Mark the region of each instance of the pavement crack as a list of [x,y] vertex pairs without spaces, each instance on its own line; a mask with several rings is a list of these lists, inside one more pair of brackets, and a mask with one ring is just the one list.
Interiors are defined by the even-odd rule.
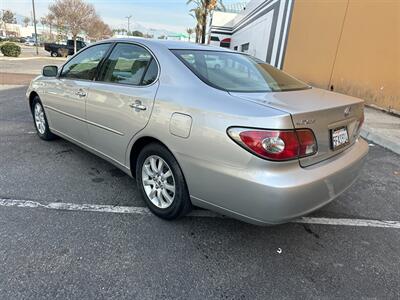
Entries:
[[303,224],[303,228],[304,228],[306,232],[314,236],[315,238],[320,239],[320,238],[319,234],[318,234],[311,229],[311,227],[305,224]]

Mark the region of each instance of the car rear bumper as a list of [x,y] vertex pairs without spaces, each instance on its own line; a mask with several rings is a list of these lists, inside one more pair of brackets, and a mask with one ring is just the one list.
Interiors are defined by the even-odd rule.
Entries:
[[[225,199],[210,197],[206,201],[195,196],[191,196],[193,204],[219,212],[250,223],[262,225],[283,223],[297,217],[304,215],[325,205],[334,199],[352,185],[356,179],[368,153],[368,145],[363,139],[358,139],[349,149],[327,160],[305,168],[292,164],[290,167],[272,171],[261,168],[255,169],[251,167],[245,170],[224,170],[215,175],[216,168],[209,172],[206,181],[215,181],[219,186],[219,191],[216,192],[219,197],[225,197]],[[211,183],[211,190],[214,189]]]

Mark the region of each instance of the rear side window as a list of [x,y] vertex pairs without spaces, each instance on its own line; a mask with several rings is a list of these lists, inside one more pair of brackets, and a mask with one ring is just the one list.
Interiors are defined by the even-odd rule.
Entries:
[[307,89],[309,86],[266,63],[253,57],[235,52],[214,51],[192,50],[171,50],[175,55],[194,73],[202,80],[213,87],[224,90],[234,92],[274,92],[294,90]]
[[143,85],[148,85],[152,83],[156,80],[158,73],[158,67],[156,62],[154,58],[152,58],[142,82]]
[[60,77],[74,79],[88,80],[92,80],[96,73],[98,64],[104,56],[108,49],[111,44],[100,44],[88,48],[74,57],[69,61],[66,64],[63,68]]
[[115,83],[135,85],[148,84],[156,79],[158,70],[157,65],[149,52],[142,47],[136,45],[120,43],[115,46],[110,55],[106,60],[102,69],[100,77],[100,81]]

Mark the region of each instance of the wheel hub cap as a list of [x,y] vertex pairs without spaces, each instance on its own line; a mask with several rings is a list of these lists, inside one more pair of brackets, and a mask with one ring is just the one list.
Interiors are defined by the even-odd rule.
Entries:
[[46,129],[46,123],[42,106],[38,103],[36,103],[34,109],[34,116],[36,127],[40,134],[44,134]]
[[142,181],[143,187],[148,198],[156,207],[164,209],[170,206],[173,202],[175,195],[175,180],[170,167],[162,158],[156,155],[153,155],[146,158],[142,167]]

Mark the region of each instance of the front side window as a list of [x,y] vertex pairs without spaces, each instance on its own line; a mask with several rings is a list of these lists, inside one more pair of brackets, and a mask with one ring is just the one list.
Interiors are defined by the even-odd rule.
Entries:
[[212,86],[224,90],[234,92],[273,92],[294,90],[307,89],[309,86],[266,63],[251,56],[233,52],[193,50],[171,50],[185,65],[203,81]]
[[[136,45],[120,43],[116,45],[107,59],[101,72],[100,80],[106,82],[126,84],[135,85],[148,84],[155,80],[158,72],[157,65],[149,52],[142,47]],[[153,74],[147,74],[146,71],[152,72]]]
[[62,70],[60,77],[74,79],[92,80],[96,74],[97,68],[99,63],[106,53],[110,45],[111,44],[101,44],[93,46],[83,51],[66,63]]

